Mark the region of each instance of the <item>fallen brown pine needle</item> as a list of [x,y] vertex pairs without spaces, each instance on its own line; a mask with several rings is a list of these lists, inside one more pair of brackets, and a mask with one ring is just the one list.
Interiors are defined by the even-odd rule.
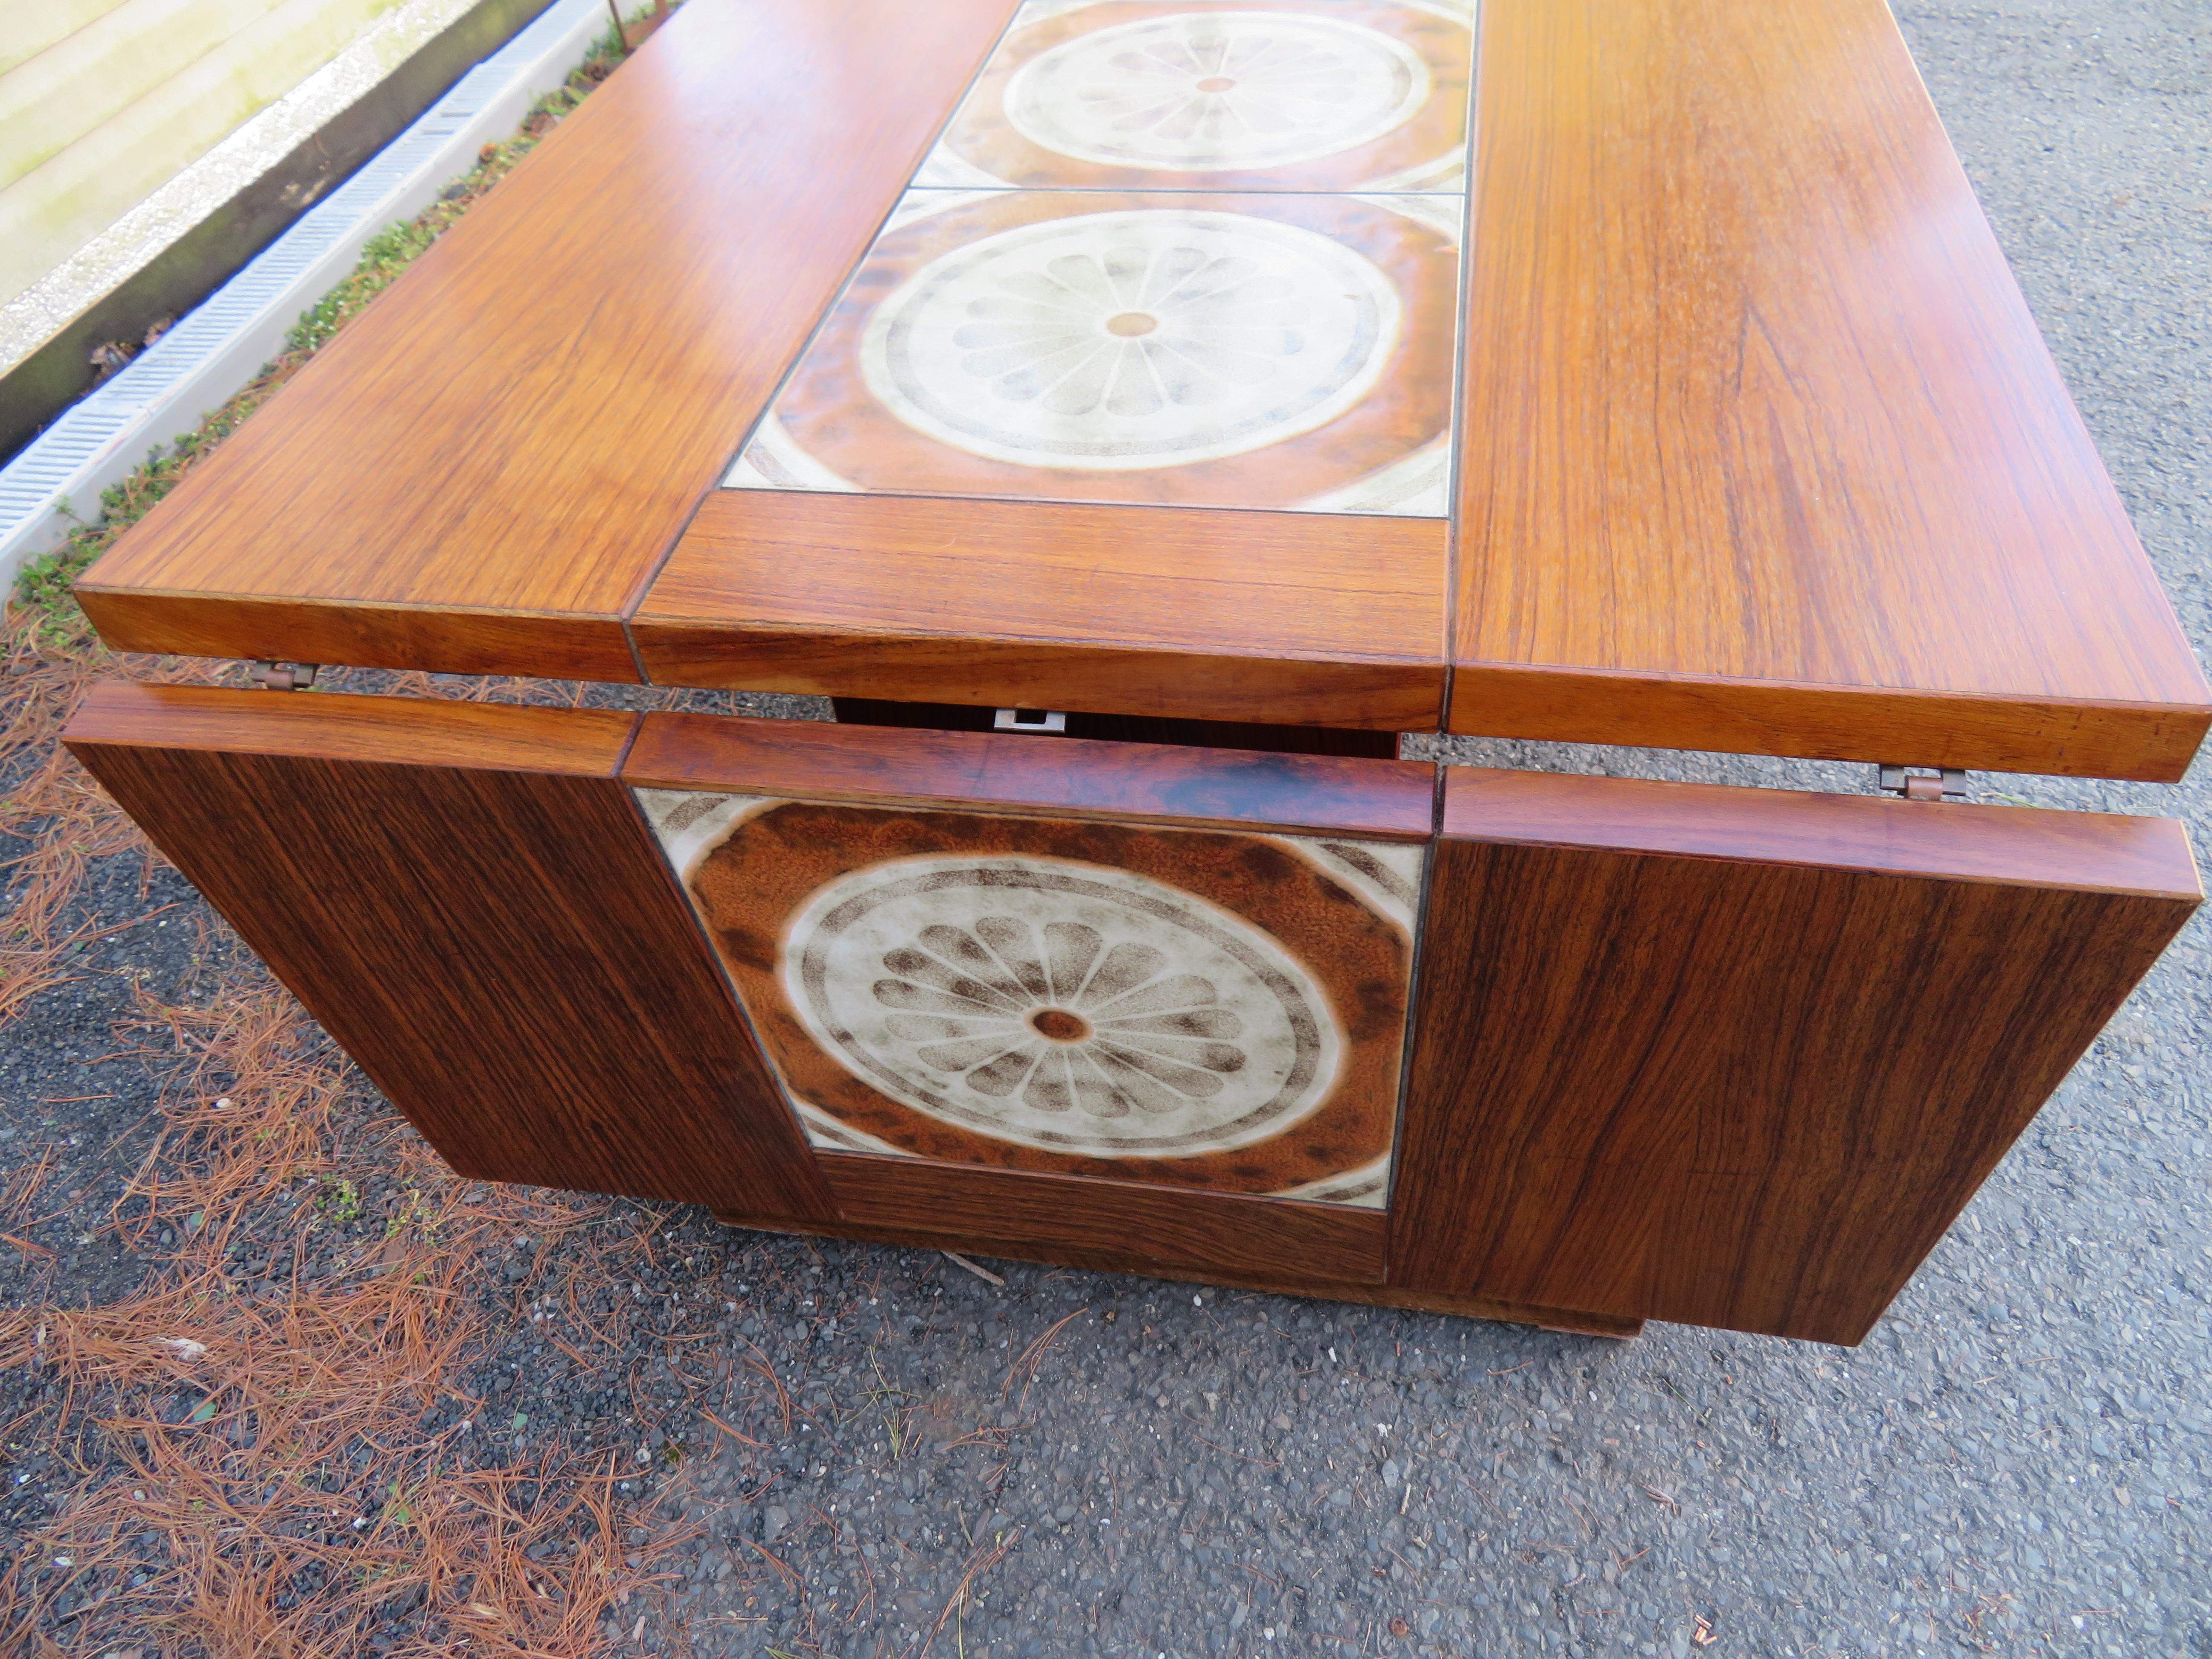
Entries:
[[959,1254],[948,1250],[941,1251],[945,1257],[975,1276],[1000,1288],[1005,1288],[1006,1282],[1005,1279]]
[[[578,1659],[604,1650],[615,1608],[637,1640],[647,1622],[630,1604],[663,1582],[656,1564],[688,1534],[618,1494],[616,1464],[552,1438],[505,1467],[482,1467],[469,1428],[434,1411],[492,1339],[504,1289],[482,1271],[501,1237],[555,1237],[605,1212],[592,1201],[459,1180],[388,1109],[368,1103],[359,1077],[289,996],[193,908],[191,993],[164,1002],[137,984],[128,1041],[90,1064],[137,1062],[159,1083],[157,1129],[107,1226],[146,1267],[136,1285],[103,1302],[35,1294],[0,1312],[0,1373],[10,1376],[9,1456],[43,1456],[45,1502],[0,1540],[0,1653],[30,1659],[135,1652],[171,1659],[320,1659],[375,1650],[396,1658]],[[71,579],[250,416],[605,75],[601,64],[534,113],[522,139],[485,147],[478,167],[414,222],[379,236],[359,270],[304,319],[287,353],[195,433],[110,493],[106,519],[30,569],[0,628],[0,854],[7,863],[0,940],[0,1025],[85,975],[88,945],[161,914],[147,907],[112,927],[86,917],[95,876],[109,893],[134,872],[143,906],[161,859],[58,741],[65,721],[96,681],[246,684],[242,665],[113,655],[94,639],[68,591]],[[331,1272],[302,1277],[319,1188],[346,1192],[372,1176],[407,1199],[368,1248],[319,1241]],[[42,1263],[57,1253],[32,1237],[52,1167],[35,1153],[0,1186],[1,1237]],[[478,699],[542,695],[515,682],[398,676],[362,688]],[[257,1238],[268,1255],[257,1283],[245,1282],[231,1247]],[[623,1255],[617,1243],[591,1255],[590,1272]]]

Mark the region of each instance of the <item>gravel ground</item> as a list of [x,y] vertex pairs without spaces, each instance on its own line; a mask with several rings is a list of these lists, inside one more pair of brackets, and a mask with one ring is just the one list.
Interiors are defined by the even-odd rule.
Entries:
[[[561,1349],[574,1316],[538,1298],[574,1244],[520,1243],[484,1275],[527,1314],[473,1378],[504,1456],[551,1432],[605,1446],[625,1460],[630,1498],[702,1528],[672,1604],[608,1637],[661,1653],[992,1656],[1585,1653],[2212,1655],[2205,1354],[2212,1233],[2205,1225],[2207,927],[2193,925],[2021,1143],[1873,1336],[1855,1352],[1655,1325],[1634,1344],[994,1262],[1000,1285],[936,1255],[732,1233],[680,1210],[658,1224],[654,1267],[595,1290],[634,1323],[627,1355],[591,1372]],[[2043,0],[1982,5],[1913,2],[1902,18],[1940,108],[2192,637],[2205,649],[2212,501],[2212,21],[2185,0],[2072,9]],[[130,1060],[106,1059],[123,995],[95,975],[35,1006],[0,1058],[0,1148],[83,1113],[64,1183],[83,1197],[42,1237],[90,1237],[117,1174],[137,1161],[152,1098]],[[1869,769],[1536,745],[1455,743],[1452,759],[1859,790]],[[190,890],[171,875],[103,896],[114,917],[175,905],[95,946],[89,965],[138,967],[162,995],[208,972]],[[2180,814],[2210,846],[2205,766],[2183,788],[1984,778],[1984,799]],[[88,1243],[57,1270],[69,1298],[104,1299],[136,1280],[136,1263]]]

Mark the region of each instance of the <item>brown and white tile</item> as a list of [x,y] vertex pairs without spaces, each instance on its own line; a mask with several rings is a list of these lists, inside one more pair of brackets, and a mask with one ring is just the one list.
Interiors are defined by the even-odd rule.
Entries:
[[1461,203],[1457,198],[916,191],[906,198],[724,482],[727,486],[1446,516]]
[[1385,1202],[1423,848],[1396,844],[641,790],[639,799],[817,1146],[1377,1207]]
[[1083,5],[1048,0],[1024,7],[915,179],[916,185],[1107,189],[1459,191],[1464,187],[1473,40],[1471,0],[1097,0]]

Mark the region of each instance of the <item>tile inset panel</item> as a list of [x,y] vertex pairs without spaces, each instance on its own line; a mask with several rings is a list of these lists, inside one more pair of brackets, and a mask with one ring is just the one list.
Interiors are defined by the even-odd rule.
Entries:
[[1461,200],[1439,196],[1198,195],[921,191],[909,192],[725,482],[741,487],[1445,515]]
[[951,1162],[1381,1206],[1387,1189],[1422,847],[643,790],[638,795],[817,1146]]
[[919,185],[1321,191],[1461,191],[1464,186],[1472,55],[1471,6],[1443,0],[1264,0],[1194,4],[1165,0],[1103,0],[1072,6],[1049,0],[1024,7],[914,181]]

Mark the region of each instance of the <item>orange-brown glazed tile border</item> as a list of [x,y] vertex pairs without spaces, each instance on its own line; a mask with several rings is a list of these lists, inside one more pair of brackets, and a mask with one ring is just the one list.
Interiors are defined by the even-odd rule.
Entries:
[[[923,185],[981,183],[969,169],[1022,188],[1339,191],[1401,188],[1454,191],[1462,189],[1473,38],[1468,24],[1426,9],[1363,0],[1247,0],[1226,4],[1212,0],[1114,0],[1029,22],[1020,19],[990,58],[916,182]],[[1040,145],[1006,118],[1006,95],[1012,77],[1037,58],[1091,33],[1164,18],[1238,12],[1313,17],[1379,32],[1414,52],[1429,79],[1429,95],[1412,117],[1376,138],[1320,157],[1251,168],[1164,167],[1088,161]],[[1448,157],[1460,161],[1459,176],[1440,173],[1436,183],[1389,182],[1406,173],[1435,173]]]
[[[871,250],[777,398],[772,413],[783,439],[853,489],[907,495],[1273,509],[1352,486],[1450,435],[1459,276],[1456,243],[1424,221],[1374,201],[1340,196],[1005,191],[994,193],[889,230]],[[981,454],[926,434],[899,418],[872,393],[862,363],[863,347],[879,306],[926,265],[984,238],[1031,225],[1130,211],[1238,216],[1315,233],[1371,264],[1395,292],[1401,320],[1376,380],[1350,407],[1317,428],[1231,454],[1128,471],[1020,462]],[[783,489],[803,482],[795,475],[769,480]]]
[[[1121,1179],[1216,1191],[1276,1194],[1371,1165],[1388,1153],[1395,1122],[1412,951],[1412,939],[1280,842],[1238,835],[1048,819],[907,812],[799,802],[775,805],[746,820],[699,861],[688,883],[708,933],[732,975],[763,1041],[795,1097],[849,1129],[908,1155],[945,1162]],[[1055,879],[1124,872],[1225,911],[1267,935],[1304,969],[1333,1009],[1341,1057],[1318,1103],[1277,1133],[1244,1146],[1170,1156],[1102,1156],[1006,1139],[915,1109],[872,1085],[826,1051],[790,1004],[786,963],[795,915],[830,884],[860,872],[896,878],[904,862],[1004,860],[1036,860]],[[1064,1040],[1078,1048],[1107,1038],[1082,1023],[1089,1004],[1037,1012],[1078,1026]],[[1082,1128],[1084,1108],[1063,1109],[1071,1125]],[[924,983],[907,994],[933,994]]]

